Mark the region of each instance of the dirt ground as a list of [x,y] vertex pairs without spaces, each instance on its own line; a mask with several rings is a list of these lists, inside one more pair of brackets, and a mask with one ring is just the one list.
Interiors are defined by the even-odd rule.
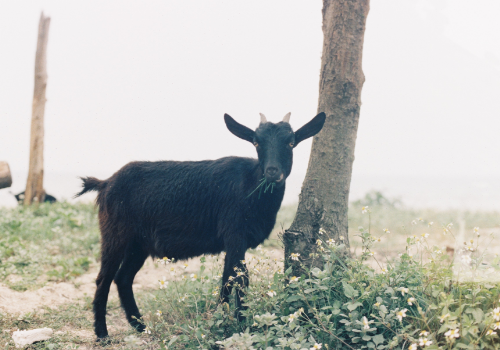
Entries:
[[[90,303],[95,291],[95,280],[98,273],[99,265],[92,265],[89,272],[69,282],[54,283],[50,282],[38,290],[20,292],[15,291],[0,283],[0,313],[19,316],[19,318],[28,313],[44,313],[47,307],[54,309],[69,304],[77,304]],[[113,282],[110,293],[108,308],[108,330],[112,338],[117,335],[132,342],[147,343],[147,336],[134,333],[126,321],[123,311],[119,306],[119,300],[116,286]],[[152,259],[148,259],[135,278],[133,286],[134,292],[153,290],[158,288],[158,281],[164,277],[168,280],[174,279],[163,265],[156,264]],[[78,339],[79,345],[78,349],[83,350],[99,348],[94,342],[95,336],[91,325],[85,329],[77,329],[67,326],[57,330],[53,335],[68,339],[74,338]],[[200,258],[195,258],[187,261],[183,261],[170,265],[180,269],[187,263],[187,267],[182,270],[184,274],[197,273],[201,267]],[[283,257],[283,251],[278,249],[273,249],[252,253],[247,252],[246,259],[257,255],[278,258]],[[92,319],[90,308],[87,315],[83,315],[88,319]],[[120,348],[129,349],[132,345],[123,344]],[[2,331],[12,333],[15,329],[5,329]]]

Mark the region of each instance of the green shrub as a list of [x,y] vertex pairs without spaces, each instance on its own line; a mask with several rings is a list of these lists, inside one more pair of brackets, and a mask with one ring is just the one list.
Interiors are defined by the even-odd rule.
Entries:
[[[404,248],[400,255],[385,266],[372,267],[367,261],[373,258],[372,248],[378,240],[361,226],[357,233],[362,242],[362,253],[357,257],[343,261],[337,260],[337,252],[345,247],[342,242],[335,242],[324,234],[318,242],[318,252],[315,258],[320,259],[322,268],[314,268],[302,276],[291,276],[290,271],[282,272],[283,263],[263,256],[246,262],[252,279],[245,298],[245,322],[239,323],[234,319],[234,305],[218,305],[220,269],[219,257],[202,257],[202,268],[196,276],[184,276],[181,281],[172,282],[154,294],[144,318],[148,331],[159,339],[164,349],[214,349],[218,347],[240,349],[455,349],[499,349],[500,315],[500,284],[484,280],[480,282],[468,282],[459,276],[484,275],[483,270],[487,269],[499,274],[498,258],[489,259],[488,265],[484,264],[486,252],[479,254],[478,238],[459,253],[462,258],[454,265],[451,258],[437,247],[429,245],[426,235],[408,237]],[[291,258],[300,261],[300,255],[294,254]],[[208,263],[212,263],[211,269],[204,266]]]

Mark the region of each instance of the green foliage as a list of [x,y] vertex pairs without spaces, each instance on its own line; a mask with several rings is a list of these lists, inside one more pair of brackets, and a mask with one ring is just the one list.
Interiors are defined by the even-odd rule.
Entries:
[[[322,262],[322,268],[314,268],[301,276],[290,276],[291,271],[282,271],[283,262],[264,257],[246,261],[252,279],[245,298],[245,322],[239,324],[233,316],[234,305],[218,304],[219,276],[220,264],[212,257],[202,259],[202,269],[196,278],[185,277],[180,282],[172,282],[165,288],[156,292],[154,300],[149,306],[144,319],[149,331],[160,340],[163,348],[174,349],[210,349],[218,347],[241,349],[447,349],[500,349],[498,334],[500,330],[500,284],[491,282],[469,282],[457,279],[457,271],[465,269],[479,274],[484,262],[484,253],[467,250],[461,251],[461,256],[468,257],[461,268],[454,266],[449,256],[427,242],[427,237],[408,237],[400,255],[386,265],[375,268],[367,262],[373,258],[372,248],[377,241],[368,230],[360,227],[357,233],[362,243],[362,250],[357,258],[339,261],[337,252],[345,249],[344,245],[326,238],[317,242],[317,253],[314,257]],[[499,269],[497,258],[488,265],[488,269]],[[206,261],[213,262],[213,268],[205,269]],[[300,254],[292,257],[300,260]]]
[[45,283],[47,274],[49,279],[57,281],[65,281],[80,275],[89,269],[90,263],[95,263],[99,250],[99,235],[94,207],[90,204],[71,204],[63,202],[51,204],[46,203],[35,206],[10,208],[0,208],[0,280],[15,290],[33,289],[39,287]]

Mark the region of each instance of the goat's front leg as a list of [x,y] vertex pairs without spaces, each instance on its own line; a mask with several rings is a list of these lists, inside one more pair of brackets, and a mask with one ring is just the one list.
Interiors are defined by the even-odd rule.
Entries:
[[222,281],[221,298],[221,302],[229,302],[229,297],[232,291],[233,286],[237,285],[236,296],[235,300],[236,308],[235,315],[239,321],[244,321],[244,317],[241,315],[240,310],[243,309],[242,304],[245,294],[245,288],[248,287],[249,282],[248,277],[248,272],[245,264],[242,262],[245,257],[246,247],[240,246],[238,247],[232,247],[228,249],[226,254]]

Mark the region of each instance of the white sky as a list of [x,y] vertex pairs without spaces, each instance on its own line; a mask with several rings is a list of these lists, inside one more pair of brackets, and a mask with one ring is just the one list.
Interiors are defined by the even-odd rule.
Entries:
[[[51,17],[48,51],[48,80],[46,113],[45,164],[46,179],[57,173],[108,176],[131,160],[185,160],[213,159],[229,155],[254,156],[254,147],[228,133],[223,121],[224,112],[252,128],[257,127],[259,111],[275,122],[292,111],[291,124],[297,129],[316,114],[322,41],[320,0],[296,1],[95,1],[19,1],[0,1],[0,160],[7,160],[15,174],[27,173],[34,62],[39,15],[41,10]],[[372,0],[366,29],[363,68],[366,76],[354,167],[354,177],[375,178],[397,176],[401,177],[500,178],[500,119],[498,103],[500,92],[500,1],[496,0]],[[295,184],[292,192],[297,194],[306,171],[310,142],[296,148],[291,184]]]

